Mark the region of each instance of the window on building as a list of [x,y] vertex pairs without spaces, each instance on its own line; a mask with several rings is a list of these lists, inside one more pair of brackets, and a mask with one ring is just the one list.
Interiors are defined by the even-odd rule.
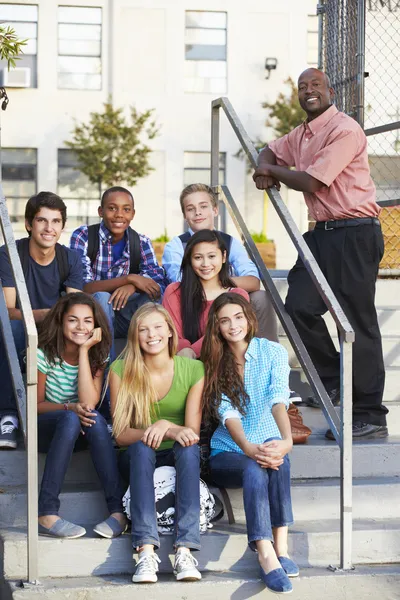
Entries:
[[[184,186],[194,183],[202,183],[210,185],[211,175],[211,152],[184,152]],[[219,153],[219,185],[225,185],[226,181],[226,153]],[[219,228],[224,231],[226,230],[226,211],[224,203],[220,202],[219,210],[220,218]]]
[[307,26],[307,64],[311,67],[318,67],[318,35],[319,17],[316,15],[308,15]]
[[95,7],[85,7],[59,6],[58,13],[58,87],[62,89],[73,89],[100,90],[102,86],[101,60],[102,14],[102,9]]
[[185,91],[196,93],[210,93],[214,94],[227,93],[227,12],[185,11]]
[[[19,39],[27,40],[27,44],[23,48],[23,53],[16,62],[16,69],[28,69],[26,81],[30,80],[30,84],[24,87],[37,87],[37,42],[38,20],[38,9],[37,5],[23,4],[10,4],[0,3],[0,21],[3,27],[11,26],[14,29]],[[0,69],[8,70],[7,61],[3,60],[0,63]],[[10,82],[7,87],[13,87],[12,82],[13,78],[12,73],[8,75]]]
[[68,208],[68,220],[67,225],[70,230],[75,228],[83,224],[89,224],[99,222],[99,218],[97,210],[100,202],[100,186],[91,183],[87,176],[82,173],[79,169],[79,164],[76,156],[73,150],[65,149],[58,149],[58,181],[57,192],[66,203]]
[[37,192],[37,150],[32,148],[1,148],[1,165],[2,185],[4,194],[7,201],[7,206],[11,221],[15,222],[24,221],[25,206],[28,199]]

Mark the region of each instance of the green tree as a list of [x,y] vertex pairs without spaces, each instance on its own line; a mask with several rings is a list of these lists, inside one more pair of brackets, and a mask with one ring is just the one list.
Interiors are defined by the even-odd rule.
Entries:
[[20,40],[17,35],[14,29],[9,26],[5,27],[0,25],[0,60],[7,60],[8,68],[16,66],[16,60],[19,60],[18,55],[23,53],[23,46],[27,45],[27,40]]
[[289,87],[289,94],[279,93],[275,102],[271,103],[266,102],[262,103],[262,107],[268,110],[269,114],[265,124],[268,127],[272,127],[276,137],[281,137],[289,132],[303,122],[306,116],[298,101],[297,89],[293,80],[290,77],[283,82]]
[[142,112],[137,111],[135,107],[130,107],[130,120],[126,119],[123,108],[114,108],[110,100],[104,104],[104,110],[100,112],[92,112],[88,123],[76,123],[72,133],[72,141],[66,141],[65,145],[74,151],[79,163],[79,169],[95,184],[110,186],[122,183],[134,186],[140,178],[145,177],[153,170],[149,163],[151,149],[143,139],[151,140],[155,138],[159,131],[152,117],[153,109]]

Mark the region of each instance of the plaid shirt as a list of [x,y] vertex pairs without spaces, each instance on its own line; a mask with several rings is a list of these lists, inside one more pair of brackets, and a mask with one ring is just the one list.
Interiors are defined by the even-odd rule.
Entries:
[[[100,225],[99,234],[99,251],[93,265],[87,255],[88,245],[88,229],[87,225],[80,226],[72,233],[70,243],[70,248],[77,251],[80,254],[83,266],[83,276],[85,284],[98,280],[106,280],[125,276],[129,274],[130,264],[130,253],[129,242],[127,232],[125,234],[125,247],[122,256],[113,264],[112,238],[110,233],[102,221]],[[167,284],[163,268],[158,265],[156,257],[150,239],[139,233],[141,258],[140,263],[140,275],[153,279],[161,287],[161,293],[163,293]]]
[[211,440],[211,454],[214,455],[221,451],[243,453],[241,449],[233,440],[224,422],[229,418],[237,418],[241,420],[246,439],[251,443],[260,444],[266,440],[273,437],[281,439],[281,435],[272,413],[272,408],[275,404],[282,403],[289,407],[289,390],[288,383],[290,370],[287,351],[280,344],[259,338],[252,338],[245,355],[244,382],[249,399],[245,416],[232,406],[228,397],[223,394],[219,410],[220,423]]

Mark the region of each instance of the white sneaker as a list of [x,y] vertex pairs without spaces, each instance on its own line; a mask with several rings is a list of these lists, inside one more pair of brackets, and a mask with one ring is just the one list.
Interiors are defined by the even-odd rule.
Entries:
[[137,583],[155,583],[158,579],[157,575],[158,569],[158,565],[161,561],[155,552],[141,552],[139,555],[139,559],[136,565],[136,570],[132,578],[132,582]]
[[198,561],[194,557],[190,551],[186,551],[178,550],[175,556],[174,570],[173,571],[177,581],[196,581],[201,579],[201,574],[196,567],[198,566]]
[[296,403],[300,403],[302,402],[302,398],[297,392],[290,390],[290,395],[289,402],[296,404]]

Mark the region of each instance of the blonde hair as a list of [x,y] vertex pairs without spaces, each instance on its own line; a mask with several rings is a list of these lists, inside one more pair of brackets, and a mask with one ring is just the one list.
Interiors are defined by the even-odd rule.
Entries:
[[118,393],[116,405],[113,417],[113,431],[116,438],[128,427],[143,429],[147,428],[151,423],[156,410],[157,394],[152,382],[150,374],[145,363],[142,350],[139,343],[139,327],[144,318],[155,312],[160,313],[164,318],[172,335],[168,341],[169,356],[173,358],[176,354],[178,339],[176,330],[168,311],[158,304],[152,303],[146,303],[135,312],[130,324],[126,346],[118,358],[124,361],[124,365],[120,388]]
[[184,188],[180,195],[180,203],[182,212],[184,215],[184,199],[191,194],[197,192],[203,192],[208,194],[210,198],[213,209],[218,207],[218,199],[216,195],[211,187],[205,184],[199,183],[195,183],[189,185]]

